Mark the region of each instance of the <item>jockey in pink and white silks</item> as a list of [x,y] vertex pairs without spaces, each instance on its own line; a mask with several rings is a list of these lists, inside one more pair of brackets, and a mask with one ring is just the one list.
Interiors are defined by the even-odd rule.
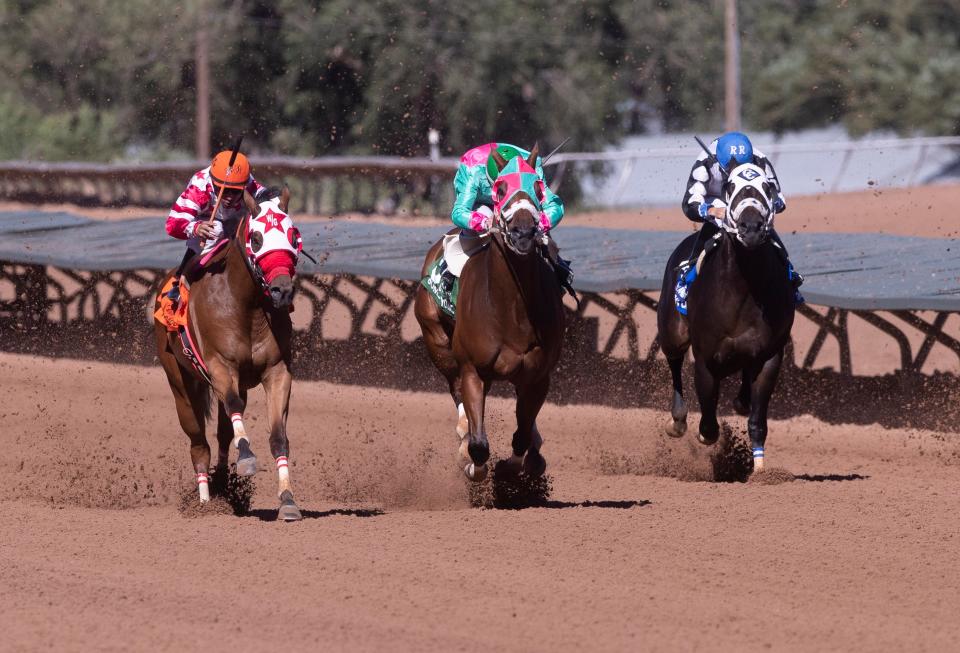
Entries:
[[[779,180],[769,159],[759,151],[754,149],[750,140],[745,134],[738,132],[728,132],[710,143],[707,151],[701,152],[693,165],[682,202],[683,213],[692,221],[704,223],[689,261],[696,261],[704,245],[721,230],[727,209],[724,199],[723,186],[729,173],[738,166],[747,163],[755,165],[762,171],[773,188],[772,206],[774,213],[779,214],[787,208]],[[802,276],[794,270],[785,247],[770,221],[770,237],[781,256],[790,278],[796,289],[804,282]]]
[[[495,204],[492,187],[500,171],[492,154],[495,150],[508,164],[518,157],[523,161],[530,156],[530,152],[511,144],[492,142],[473,148],[462,155],[454,180],[454,187],[456,196],[451,213],[451,218],[454,224],[464,230],[463,237],[483,235],[493,226]],[[545,184],[542,159],[538,156],[534,170],[537,178],[528,193],[539,206],[539,226],[544,238],[545,253],[554,269],[561,287],[576,296],[571,286],[573,275],[568,262],[559,256],[559,250],[548,233],[559,224],[564,214],[564,202]]]
[[[463,229],[469,229],[482,233],[488,230],[492,224],[494,203],[492,185],[498,173],[496,163],[492,157],[492,152],[496,149],[507,162],[519,155],[525,159],[530,156],[530,152],[509,144],[501,143],[489,143],[471,149],[462,156],[454,180],[454,186],[456,197],[451,214],[451,218],[455,225]],[[543,197],[541,204],[540,227],[546,233],[560,222],[564,214],[564,206],[562,200],[545,185],[541,158],[537,158],[535,169],[542,185]]]

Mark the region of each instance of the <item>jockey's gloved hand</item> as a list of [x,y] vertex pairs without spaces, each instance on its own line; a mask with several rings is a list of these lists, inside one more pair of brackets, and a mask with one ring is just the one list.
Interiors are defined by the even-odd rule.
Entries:
[[189,237],[195,237],[207,240],[219,240],[223,234],[223,226],[218,220],[211,223],[204,220],[197,220],[188,224],[185,231]]
[[489,230],[493,222],[493,212],[488,206],[481,206],[472,212],[469,222],[469,227],[473,230],[479,232],[485,232]]
[[543,233],[547,233],[552,227],[549,217],[542,211],[539,216],[539,225],[540,229]]

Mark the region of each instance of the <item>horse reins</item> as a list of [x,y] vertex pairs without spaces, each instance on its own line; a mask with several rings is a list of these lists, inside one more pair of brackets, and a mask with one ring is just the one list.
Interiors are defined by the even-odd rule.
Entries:
[[530,322],[540,346],[543,346],[544,340],[540,331],[535,321],[531,318],[529,304],[518,275],[510,260],[505,248],[505,244],[500,242],[497,236],[499,234],[501,238],[506,238],[505,231],[498,226],[490,230],[491,234],[491,238],[497,246],[502,256],[518,290],[522,301],[527,311],[528,318]]

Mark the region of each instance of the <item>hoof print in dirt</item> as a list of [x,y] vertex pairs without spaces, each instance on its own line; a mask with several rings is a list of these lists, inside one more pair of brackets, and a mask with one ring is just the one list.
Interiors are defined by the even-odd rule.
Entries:
[[776,485],[789,482],[796,480],[796,476],[784,468],[774,467],[754,471],[749,480],[750,484],[769,485]]
[[234,470],[225,470],[221,468],[212,471],[209,477],[210,501],[206,503],[200,503],[195,486],[182,491],[180,496],[179,511],[184,517],[196,517],[221,514],[243,515],[249,512],[255,488],[255,484],[251,478],[237,475]]
[[475,507],[503,509],[520,509],[547,505],[552,490],[552,480],[548,474],[532,477],[523,472],[518,472],[505,460],[498,460],[484,482],[472,484],[468,487],[471,505]]

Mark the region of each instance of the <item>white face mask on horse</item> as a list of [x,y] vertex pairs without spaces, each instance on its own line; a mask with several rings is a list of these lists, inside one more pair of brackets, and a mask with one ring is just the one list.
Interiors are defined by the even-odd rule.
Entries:
[[765,231],[772,230],[775,212],[772,199],[773,189],[762,169],[754,164],[749,163],[738,166],[731,171],[724,184],[724,197],[727,207],[724,217],[718,224],[727,232],[735,235],[742,242],[740,231],[740,219],[746,209],[753,208],[761,215],[765,222],[764,227]]

